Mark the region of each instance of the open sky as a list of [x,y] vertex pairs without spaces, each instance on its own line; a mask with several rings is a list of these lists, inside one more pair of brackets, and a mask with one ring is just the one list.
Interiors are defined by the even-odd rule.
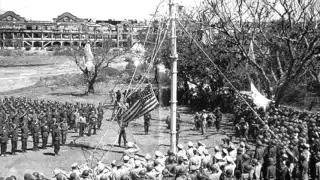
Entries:
[[[0,13],[4,11],[13,11],[23,17],[27,19],[37,20],[52,21],[52,19],[65,12],[69,12],[74,15],[80,18],[84,18],[100,20],[113,19],[119,20],[130,19],[135,19],[140,20],[149,19],[151,14],[153,14],[157,5],[160,3],[160,0],[86,0],[88,1],[82,0],[0,0]],[[185,6],[195,6],[199,4],[201,0],[175,0],[175,2],[181,4]],[[168,0],[166,0],[162,5],[162,12],[168,8]]]

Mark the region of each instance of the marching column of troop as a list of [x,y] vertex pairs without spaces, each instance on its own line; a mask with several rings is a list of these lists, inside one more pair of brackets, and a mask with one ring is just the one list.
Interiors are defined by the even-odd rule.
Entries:
[[66,145],[67,139],[67,135],[70,130],[79,131],[79,137],[83,136],[86,133],[89,137],[92,133],[96,135],[96,130],[100,129],[103,117],[103,108],[101,102],[97,108],[94,104],[72,103],[63,103],[55,101],[33,100],[23,97],[6,97],[0,98],[0,132],[1,152],[1,156],[6,156],[7,149],[7,145],[11,139],[11,154],[15,155],[17,151],[19,136],[21,141],[21,152],[24,153],[28,150],[28,140],[31,135],[32,139],[34,152],[39,150],[41,138],[41,148],[46,149],[48,145],[48,140],[51,135],[51,147],[52,145],[57,156],[61,145]]

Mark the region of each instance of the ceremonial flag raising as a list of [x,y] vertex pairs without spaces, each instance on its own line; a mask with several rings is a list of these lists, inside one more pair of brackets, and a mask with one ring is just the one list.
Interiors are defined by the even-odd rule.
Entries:
[[148,85],[144,90],[139,93],[139,99],[123,114],[122,113],[123,122],[127,122],[127,123],[148,113],[154,109],[156,108],[156,107],[159,103],[151,87],[151,85]]

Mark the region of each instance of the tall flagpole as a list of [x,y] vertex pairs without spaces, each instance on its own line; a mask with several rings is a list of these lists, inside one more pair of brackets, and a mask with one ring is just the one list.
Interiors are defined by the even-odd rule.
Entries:
[[176,119],[177,103],[177,60],[178,58],[176,40],[176,27],[175,20],[176,16],[174,4],[173,0],[169,0],[169,11],[171,22],[171,55],[170,57],[172,61],[171,68],[171,137],[170,139],[171,149],[175,154],[176,152],[176,133],[177,135],[176,127],[176,123],[177,117]]

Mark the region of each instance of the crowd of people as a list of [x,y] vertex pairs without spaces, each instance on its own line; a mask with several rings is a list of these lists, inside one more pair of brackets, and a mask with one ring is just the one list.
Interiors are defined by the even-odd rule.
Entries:
[[[299,111],[282,106],[276,108],[272,102],[266,111],[257,107],[247,96],[246,99],[250,106],[245,103],[239,95],[234,95],[233,102],[228,105],[232,108],[233,116],[232,121],[240,141],[237,144],[230,139],[221,145],[214,145],[213,152],[203,143],[199,141],[195,144],[191,141],[186,144],[178,143],[176,153],[170,150],[168,150],[165,156],[161,151],[155,151],[153,156],[148,153],[144,155],[139,154],[140,148],[135,144],[131,142],[125,142],[126,146],[121,159],[111,161],[107,160],[110,164],[99,162],[92,167],[87,164],[79,166],[77,164],[73,164],[70,171],[54,170],[54,178],[58,180],[76,180],[80,179],[111,180],[169,179],[186,180],[239,180],[257,180],[261,179],[272,180],[290,180],[294,179],[305,180],[313,179],[320,180],[320,113],[313,113],[305,111]],[[207,128],[215,125],[219,132],[222,115],[220,108],[216,108],[213,113],[205,111],[201,113],[197,113],[195,120],[195,129]],[[45,180],[45,176],[36,172],[32,174],[25,174],[24,180]],[[16,110],[21,105],[12,105],[17,101],[4,98],[0,107],[15,107]],[[66,122],[70,127],[74,127],[72,119],[65,119],[62,115],[57,122]],[[42,107],[42,106],[27,99],[24,104],[37,104],[32,106]],[[75,109],[79,109],[84,112],[85,107],[91,107],[84,105],[79,108],[75,105]],[[53,105],[53,109],[60,109],[58,105]],[[97,107],[93,112],[99,112],[99,107]],[[49,101],[47,104],[56,104]],[[145,128],[147,134],[149,128]],[[152,118],[148,115],[147,119]],[[31,126],[33,121],[38,120],[31,120]],[[92,110],[89,108],[88,113]],[[180,116],[178,121],[181,122]],[[86,116],[90,119],[90,115]]]
[[[68,131],[72,131],[79,132],[79,137],[84,136],[85,132],[89,137],[92,134],[96,134],[97,129],[101,127],[103,116],[103,108],[101,103],[96,107],[95,105],[87,103],[86,104],[80,103],[68,103],[70,102],[63,103],[55,101],[34,100],[24,97],[6,97],[0,98],[0,130],[1,152],[1,156],[7,156],[7,145],[11,139],[11,154],[14,155],[17,153],[19,137],[21,141],[21,152],[23,153],[27,152],[28,146],[28,140],[31,135],[32,138],[34,151],[38,151],[40,147],[45,150],[48,146],[48,140],[51,135],[51,146],[53,146],[55,155],[59,155],[60,145],[66,145]],[[40,139],[42,140],[40,146]]]

